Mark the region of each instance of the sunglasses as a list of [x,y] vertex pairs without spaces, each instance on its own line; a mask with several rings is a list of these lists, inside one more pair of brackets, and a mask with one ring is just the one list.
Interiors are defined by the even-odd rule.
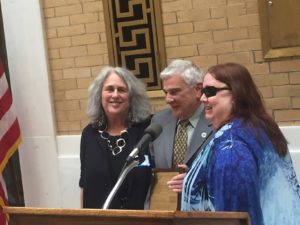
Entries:
[[225,87],[219,88],[212,86],[207,86],[201,89],[201,94],[203,95],[204,93],[207,98],[215,96],[217,93],[218,92],[224,90],[231,90],[231,88],[229,87]]

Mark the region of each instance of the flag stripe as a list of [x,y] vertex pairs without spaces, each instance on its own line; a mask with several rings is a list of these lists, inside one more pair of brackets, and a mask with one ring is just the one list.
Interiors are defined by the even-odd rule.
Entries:
[[11,126],[12,126],[16,119],[16,117],[14,113],[12,108],[10,108],[1,119],[0,122],[0,141],[2,138]]
[[[0,96],[1,96],[9,89],[5,74],[0,68]],[[0,63],[1,65],[1,61]]]
[[1,62],[0,64],[0,107],[0,118],[2,121],[2,118],[5,113],[12,105],[12,96],[9,88],[8,85],[5,75],[4,71],[3,70]]
[[17,148],[21,141],[20,131],[19,127],[18,120],[16,119],[12,126],[8,130],[0,141],[0,172],[2,173],[3,170],[6,164],[9,159],[17,149]]
[[[2,173],[6,165],[10,158],[15,152],[18,148],[19,143],[20,145],[21,139],[20,130],[18,121],[14,113],[12,96],[5,74],[3,65],[0,60],[0,175],[2,179]],[[6,220],[8,219],[8,215],[4,214],[1,209],[4,206],[8,205],[7,196],[5,193],[6,187],[4,180],[0,180],[0,225],[7,224]]]
[[0,113],[0,118],[2,121],[2,118],[4,115],[10,108],[12,104],[12,98],[11,94],[9,90],[7,90],[2,97],[0,94],[0,106],[1,104]]

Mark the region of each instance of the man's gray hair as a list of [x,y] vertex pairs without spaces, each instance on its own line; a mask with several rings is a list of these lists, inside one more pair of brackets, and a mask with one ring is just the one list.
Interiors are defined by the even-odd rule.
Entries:
[[128,70],[124,68],[120,67],[113,67],[107,66],[102,69],[99,74],[95,79],[93,83],[88,87],[89,94],[87,106],[87,114],[90,119],[92,124],[99,124],[101,125],[106,123],[106,116],[101,103],[102,96],[103,84],[109,75],[113,73],[117,74],[125,83],[127,86],[129,94],[129,107],[128,124],[139,122],[143,121],[151,115],[151,106],[146,92],[144,83],[138,79]]
[[187,60],[180,59],[176,59],[171,62],[160,74],[160,78],[163,80],[169,77],[176,75],[180,75],[189,86],[194,87],[199,83],[203,83],[203,75],[204,77],[202,70],[196,65],[192,62]]

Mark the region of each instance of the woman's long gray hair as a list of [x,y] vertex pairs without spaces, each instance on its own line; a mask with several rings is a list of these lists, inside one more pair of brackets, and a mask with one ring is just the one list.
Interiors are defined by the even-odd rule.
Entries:
[[129,103],[128,124],[139,122],[143,121],[151,115],[151,106],[145,89],[145,85],[138,79],[128,70],[124,68],[120,67],[113,67],[107,66],[102,69],[99,74],[94,81],[90,86],[88,90],[89,91],[89,95],[87,107],[87,113],[93,125],[99,125],[106,124],[106,116],[101,103],[103,84],[104,82],[110,74],[115,73],[124,81],[128,88],[129,96]]

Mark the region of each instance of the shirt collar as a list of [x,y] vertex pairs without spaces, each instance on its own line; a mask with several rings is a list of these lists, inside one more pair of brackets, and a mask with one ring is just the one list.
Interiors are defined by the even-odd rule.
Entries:
[[[195,112],[189,119],[189,121],[193,128],[195,128],[199,120],[200,115],[201,115],[204,109],[204,107],[202,103]],[[180,121],[179,119],[177,122],[177,126]]]

